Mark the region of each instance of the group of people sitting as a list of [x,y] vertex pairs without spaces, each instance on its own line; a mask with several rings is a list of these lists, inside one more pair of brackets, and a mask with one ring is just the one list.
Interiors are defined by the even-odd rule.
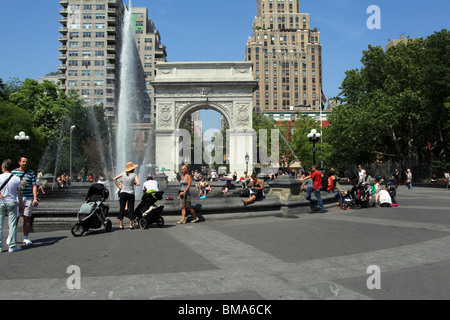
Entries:
[[[258,178],[255,172],[250,176],[245,171],[244,178],[240,181],[242,184],[242,189],[248,191],[248,199],[243,201],[244,205],[250,204],[259,199],[263,198],[263,181]],[[200,182],[196,184],[196,189],[198,193],[198,197],[201,199],[205,199],[210,192],[214,189],[212,187],[205,178],[202,178]],[[231,180],[227,180],[225,185],[221,186],[221,191],[224,197],[232,190],[236,189],[235,183],[234,185]]]

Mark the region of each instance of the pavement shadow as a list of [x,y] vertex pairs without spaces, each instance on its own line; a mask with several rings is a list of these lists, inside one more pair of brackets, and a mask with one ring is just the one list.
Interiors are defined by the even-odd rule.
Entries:
[[44,247],[53,245],[62,240],[69,237],[65,236],[60,236],[58,237],[52,237],[37,239],[33,239],[33,244],[29,246],[21,246],[22,250],[32,249],[33,248],[40,247]]

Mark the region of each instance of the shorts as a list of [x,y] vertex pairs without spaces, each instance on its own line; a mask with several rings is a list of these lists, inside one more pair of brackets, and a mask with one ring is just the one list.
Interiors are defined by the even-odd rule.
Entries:
[[186,208],[192,207],[191,206],[191,196],[189,195],[180,195],[180,206]]
[[30,217],[32,216],[33,206],[33,200],[31,199],[23,199],[23,203],[24,207],[23,214],[18,211],[18,217],[27,216],[25,217]]

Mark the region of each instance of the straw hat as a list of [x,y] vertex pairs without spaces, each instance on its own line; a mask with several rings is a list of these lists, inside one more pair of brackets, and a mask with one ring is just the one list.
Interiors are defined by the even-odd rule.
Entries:
[[126,165],[126,167],[125,172],[129,172],[133,170],[139,166],[137,165],[132,162],[128,162]]

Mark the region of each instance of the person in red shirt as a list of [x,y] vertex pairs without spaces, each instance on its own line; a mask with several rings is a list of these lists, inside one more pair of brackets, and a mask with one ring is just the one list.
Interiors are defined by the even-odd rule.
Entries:
[[[312,165],[312,173],[308,176],[304,178],[300,179],[300,181],[304,181],[310,178],[313,180],[313,191],[316,198],[318,202],[318,205],[322,213],[326,212],[325,211],[321,197],[320,190],[321,192],[322,186],[322,176],[321,172],[317,169],[316,165]],[[311,200],[310,197],[307,197],[307,200]]]
[[333,191],[334,189],[334,181],[332,177],[332,173],[330,171],[327,175],[328,184],[327,188],[327,192]]

